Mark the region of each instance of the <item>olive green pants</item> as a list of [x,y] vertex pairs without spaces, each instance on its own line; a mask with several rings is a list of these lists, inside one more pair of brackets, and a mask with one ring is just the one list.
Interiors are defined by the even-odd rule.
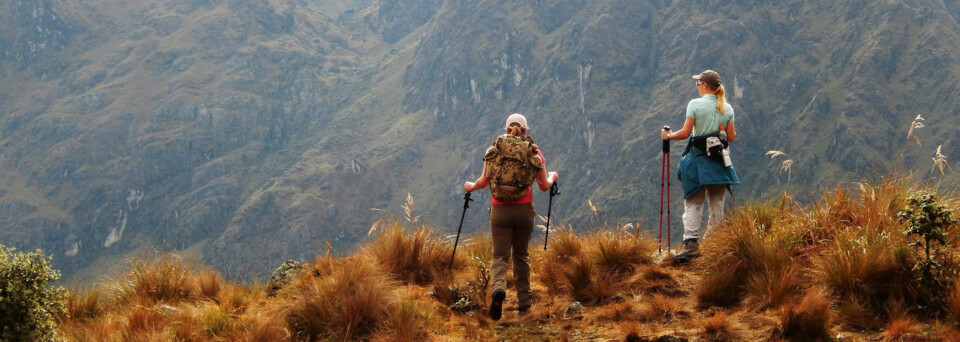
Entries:
[[508,204],[492,205],[490,216],[490,223],[493,247],[493,262],[491,270],[492,276],[492,290],[506,290],[506,279],[508,264],[512,253],[513,261],[513,272],[519,306],[531,305],[532,295],[530,284],[530,271],[528,247],[534,226],[535,211],[532,202],[521,204]]

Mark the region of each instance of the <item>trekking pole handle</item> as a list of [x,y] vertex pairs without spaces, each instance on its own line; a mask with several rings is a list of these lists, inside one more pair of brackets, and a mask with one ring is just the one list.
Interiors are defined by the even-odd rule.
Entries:
[[[669,140],[665,139],[664,138],[662,149],[663,153],[669,153],[670,151],[670,149]],[[671,131],[670,126],[664,126],[663,129],[665,131]]]
[[552,210],[552,203],[553,197],[560,194],[559,183],[555,181],[552,184],[549,192],[550,198],[549,196],[549,201],[547,219],[545,229],[544,251],[546,251],[548,246],[549,231],[550,225],[550,221]]
[[471,198],[471,192],[466,192],[463,197],[464,199],[464,204],[463,208],[465,209],[469,208],[469,202],[474,200],[472,199]]

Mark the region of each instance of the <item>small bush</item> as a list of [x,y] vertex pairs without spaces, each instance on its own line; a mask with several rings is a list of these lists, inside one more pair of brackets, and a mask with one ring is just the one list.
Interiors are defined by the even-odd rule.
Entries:
[[52,268],[49,257],[44,257],[41,250],[30,253],[18,253],[15,249],[0,245],[0,341],[41,341],[52,340],[56,335],[57,317],[66,313],[65,307],[66,293],[64,288],[49,285],[60,278],[60,272]]
[[907,201],[907,206],[896,213],[899,221],[906,224],[906,230],[902,233],[915,240],[909,244],[914,248],[916,262],[912,271],[919,273],[918,282],[923,293],[918,297],[921,301],[920,305],[924,306],[927,310],[936,315],[946,310],[947,304],[944,297],[937,295],[948,288],[955,275],[945,271],[946,266],[953,266],[947,261],[952,261],[954,257],[952,250],[946,248],[949,234],[947,228],[957,224],[958,220],[952,216],[952,211],[947,208],[931,194],[927,194],[920,197],[910,197]]

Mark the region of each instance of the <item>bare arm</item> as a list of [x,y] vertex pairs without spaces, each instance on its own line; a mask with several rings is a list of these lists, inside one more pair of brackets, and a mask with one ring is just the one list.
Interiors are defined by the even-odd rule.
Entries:
[[463,187],[465,191],[469,192],[482,189],[488,186],[489,182],[489,179],[486,174],[485,169],[485,165],[481,175],[475,182],[468,182],[470,181],[465,182]]
[[[689,137],[692,132],[694,126],[695,120],[694,118],[687,117],[684,123],[683,128],[679,131],[671,133],[671,131],[667,130],[661,130],[661,136],[663,140],[679,140]],[[668,139],[667,134],[670,135]]]
[[546,167],[544,162],[543,169],[542,167],[537,176],[537,180],[538,186],[541,191],[548,191],[552,187],[553,183],[557,181],[559,177],[557,172],[546,172]]
[[736,139],[736,135],[733,122],[729,122],[725,129],[727,136],[727,140],[728,142],[732,142]]

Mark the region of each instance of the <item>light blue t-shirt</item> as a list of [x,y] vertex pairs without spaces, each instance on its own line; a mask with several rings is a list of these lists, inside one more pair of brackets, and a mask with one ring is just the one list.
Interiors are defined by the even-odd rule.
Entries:
[[733,123],[735,119],[733,107],[728,103],[724,103],[724,112],[722,115],[716,110],[717,96],[712,94],[706,94],[700,98],[694,99],[689,102],[686,112],[686,117],[695,118],[695,124],[691,136],[701,136],[716,133],[721,125],[725,127],[729,123]]

